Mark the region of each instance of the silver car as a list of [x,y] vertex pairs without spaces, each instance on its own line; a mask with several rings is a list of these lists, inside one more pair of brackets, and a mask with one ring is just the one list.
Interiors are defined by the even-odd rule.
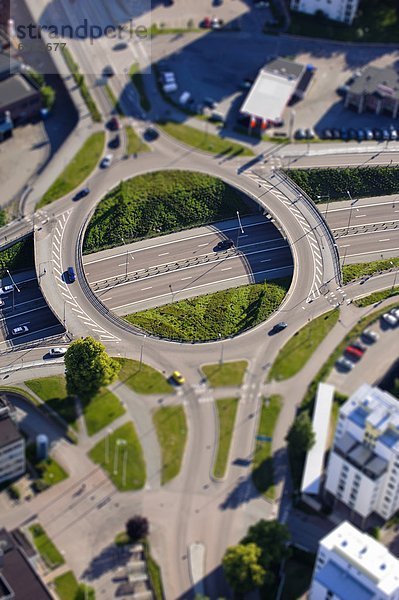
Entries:
[[22,326],[18,326],[15,328],[13,328],[11,333],[15,336],[30,332],[28,326],[24,325],[20,325]]

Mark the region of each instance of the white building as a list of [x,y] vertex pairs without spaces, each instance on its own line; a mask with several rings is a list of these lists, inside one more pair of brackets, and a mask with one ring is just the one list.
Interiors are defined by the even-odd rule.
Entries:
[[25,442],[16,425],[11,417],[12,412],[9,405],[0,398],[0,483],[13,479],[22,475],[25,471]]
[[313,15],[321,11],[327,17],[332,20],[339,21],[350,25],[355,17],[359,2],[359,0],[291,0],[291,9]]
[[381,544],[374,539],[360,531],[347,522],[343,522],[320,542],[309,595],[309,600],[399,600],[399,561]]
[[365,519],[374,512],[387,521],[399,508],[399,401],[390,394],[365,383],[353,394],[341,408],[327,468],[325,491],[346,505],[353,511]]

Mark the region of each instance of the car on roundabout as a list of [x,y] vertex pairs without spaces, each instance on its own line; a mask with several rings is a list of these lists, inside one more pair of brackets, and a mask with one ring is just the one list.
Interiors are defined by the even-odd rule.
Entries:
[[269,335],[273,335],[280,332],[284,330],[288,325],[287,323],[282,321],[274,325],[272,329],[269,331]]
[[90,193],[90,189],[87,187],[84,188],[76,193],[73,197],[73,201],[77,201],[85,197]]
[[153,127],[148,127],[144,132],[144,136],[143,136],[146,141],[154,141],[159,138],[159,132]]
[[185,382],[185,377],[177,370],[173,372],[171,376],[171,380],[175,382],[178,385],[183,385]]

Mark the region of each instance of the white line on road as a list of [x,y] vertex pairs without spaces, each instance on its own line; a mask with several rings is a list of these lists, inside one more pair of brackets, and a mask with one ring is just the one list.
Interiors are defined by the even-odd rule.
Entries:
[[355,218],[365,217],[368,215],[364,214],[360,214],[362,215],[355,215]]
[[146,291],[144,290],[152,289],[152,286],[148,286],[150,287],[142,288],[141,287],[141,291]]
[[262,263],[269,262],[273,259],[266,259],[259,261]]
[[165,253],[161,253],[157,256],[165,256],[171,253],[167,252],[163,252]]
[[222,269],[221,270],[221,271],[225,271],[230,270],[233,268],[231,267],[227,267]]
[[187,280],[192,279],[192,276],[187,276],[189,277],[185,277],[180,280],[184,281]]
[[386,238],[378,240],[379,242],[383,242],[390,241],[390,238]]
[[208,243],[201,243],[203,244],[198,244],[198,247],[203,247],[208,245]]
[[[365,255],[374,254],[380,254],[381,250],[372,250],[374,251],[364,252],[353,254],[347,255],[348,257],[352,257]],[[399,249],[399,248],[390,248],[386,249],[383,249],[384,253],[398,251]]]
[[101,301],[105,302],[104,301],[112,300],[112,297],[108,297],[104,298],[101,298]]

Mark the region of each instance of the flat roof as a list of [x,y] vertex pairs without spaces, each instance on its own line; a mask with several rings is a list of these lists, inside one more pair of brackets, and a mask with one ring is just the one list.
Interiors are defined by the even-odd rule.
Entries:
[[332,561],[328,561],[325,566],[315,574],[315,580],[319,582],[324,587],[331,591],[334,595],[342,600],[372,600],[375,596],[373,591],[369,589],[359,581],[352,577],[350,573]]
[[286,105],[293,94],[298,84],[298,80],[304,71],[306,66],[284,59],[278,58],[264,66],[260,71],[245,100],[241,107],[240,112],[248,114],[266,121],[271,120],[275,120],[280,117]]
[[317,393],[315,407],[313,415],[312,424],[315,435],[315,443],[311,449],[307,452],[301,487],[301,492],[307,494],[318,495],[324,463],[324,456],[326,449],[328,439],[330,423],[330,417],[334,394],[334,386],[323,383],[319,383]]
[[22,437],[18,429],[12,419],[8,415],[7,417],[0,419],[0,448],[8,446],[10,444],[20,440]]
[[375,94],[381,97],[391,97],[395,99],[399,99],[399,70],[392,66],[388,66],[384,68],[380,68],[373,66],[367,66],[360,76],[355,78],[353,82],[349,87],[350,94],[351,93],[359,95],[366,94]]
[[5,108],[14,103],[29,98],[33,95],[38,93],[38,90],[31,85],[22,75],[18,74],[1,81],[0,82],[0,111],[4,110]]

